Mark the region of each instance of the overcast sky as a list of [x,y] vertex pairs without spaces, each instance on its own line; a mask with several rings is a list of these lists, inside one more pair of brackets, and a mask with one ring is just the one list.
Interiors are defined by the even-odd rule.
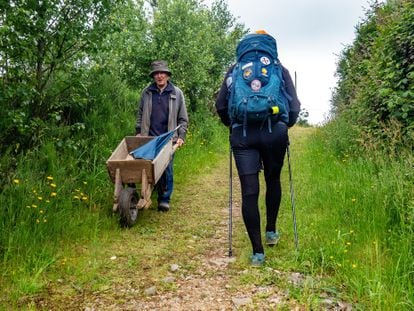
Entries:
[[[345,46],[351,44],[355,36],[355,26],[364,19],[366,10],[370,7],[371,0],[296,0],[292,1],[284,0],[227,0],[231,12],[237,19],[252,31],[259,29],[264,29],[276,38],[278,45],[279,60],[289,69],[293,79],[295,71],[297,75],[297,91],[303,107],[309,111],[309,123],[316,124],[323,122],[329,110],[330,101],[332,89],[336,83],[335,72],[338,56]],[[206,5],[213,1],[205,0]]]

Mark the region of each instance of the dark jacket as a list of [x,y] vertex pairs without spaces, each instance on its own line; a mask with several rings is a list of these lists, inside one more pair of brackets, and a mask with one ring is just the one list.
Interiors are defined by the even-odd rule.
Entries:
[[[174,142],[178,137],[185,140],[188,124],[188,117],[183,92],[177,87],[170,82],[168,86],[173,88],[173,90],[169,92],[169,105],[168,109],[169,113],[168,118],[168,131],[174,130],[178,125],[182,125],[180,127],[174,135]],[[143,90],[137,114],[136,130],[136,134],[149,135],[152,110],[152,97],[151,85]]]
[[[221,120],[224,125],[229,126],[231,123],[228,112],[229,87],[231,82],[231,75],[234,65],[232,65],[227,72],[224,80],[221,86],[220,90],[216,99],[216,110]],[[290,108],[289,117],[289,121],[287,125],[290,127],[296,123],[300,110],[301,104],[297,96],[294,84],[291,77],[289,72],[286,68],[282,66],[282,76],[284,80],[285,84],[285,88],[286,92],[290,95],[292,99],[289,103]]]

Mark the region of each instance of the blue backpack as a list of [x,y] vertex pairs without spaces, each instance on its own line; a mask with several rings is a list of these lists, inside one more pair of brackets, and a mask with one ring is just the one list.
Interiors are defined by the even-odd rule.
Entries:
[[272,36],[265,34],[249,34],[240,41],[237,47],[237,62],[233,69],[231,76],[229,103],[229,116],[233,124],[236,123],[243,124],[245,129],[248,123],[263,123],[268,119],[269,131],[272,118],[288,123],[289,119],[289,102],[291,98],[285,90],[282,74],[282,67],[278,59],[276,40]]

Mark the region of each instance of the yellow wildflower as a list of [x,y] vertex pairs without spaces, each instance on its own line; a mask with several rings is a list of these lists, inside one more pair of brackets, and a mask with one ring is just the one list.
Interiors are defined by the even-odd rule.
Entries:
[[39,196],[36,198],[40,201],[42,201],[44,199],[40,196]]
[[47,179],[49,180],[53,180],[53,177],[52,176],[48,176]]
[[37,208],[38,206],[34,204],[30,205],[34,208]]
[[87,201],[89,199],[85,196],[83,196],[82,199],[83,201]]
[[87,182],[85,181],[82,183],[85,185],[87,185]]
[[55,192],[53,192],[49,195],[52,197],[56,197],[57,195],[57,193]]
[[56,188],[57,187],[55,183],[51,183],[50,185],[52,188]]
[[79,196],[76,195],[72,198],[77,199],[79,200],[80,199]]
[[14,179],[13,182],[15,184],[19,184],[20,182],[20,180],[18,179]]

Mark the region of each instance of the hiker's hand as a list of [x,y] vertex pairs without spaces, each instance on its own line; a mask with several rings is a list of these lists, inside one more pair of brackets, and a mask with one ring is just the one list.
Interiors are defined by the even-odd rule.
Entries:
[[142,136],[141,133],[139,133],[135,135],[137,137]]
[[184,140],[182,138],[178,138],[176,142],[176,144],[179,148],[180,147],[184,144]]

